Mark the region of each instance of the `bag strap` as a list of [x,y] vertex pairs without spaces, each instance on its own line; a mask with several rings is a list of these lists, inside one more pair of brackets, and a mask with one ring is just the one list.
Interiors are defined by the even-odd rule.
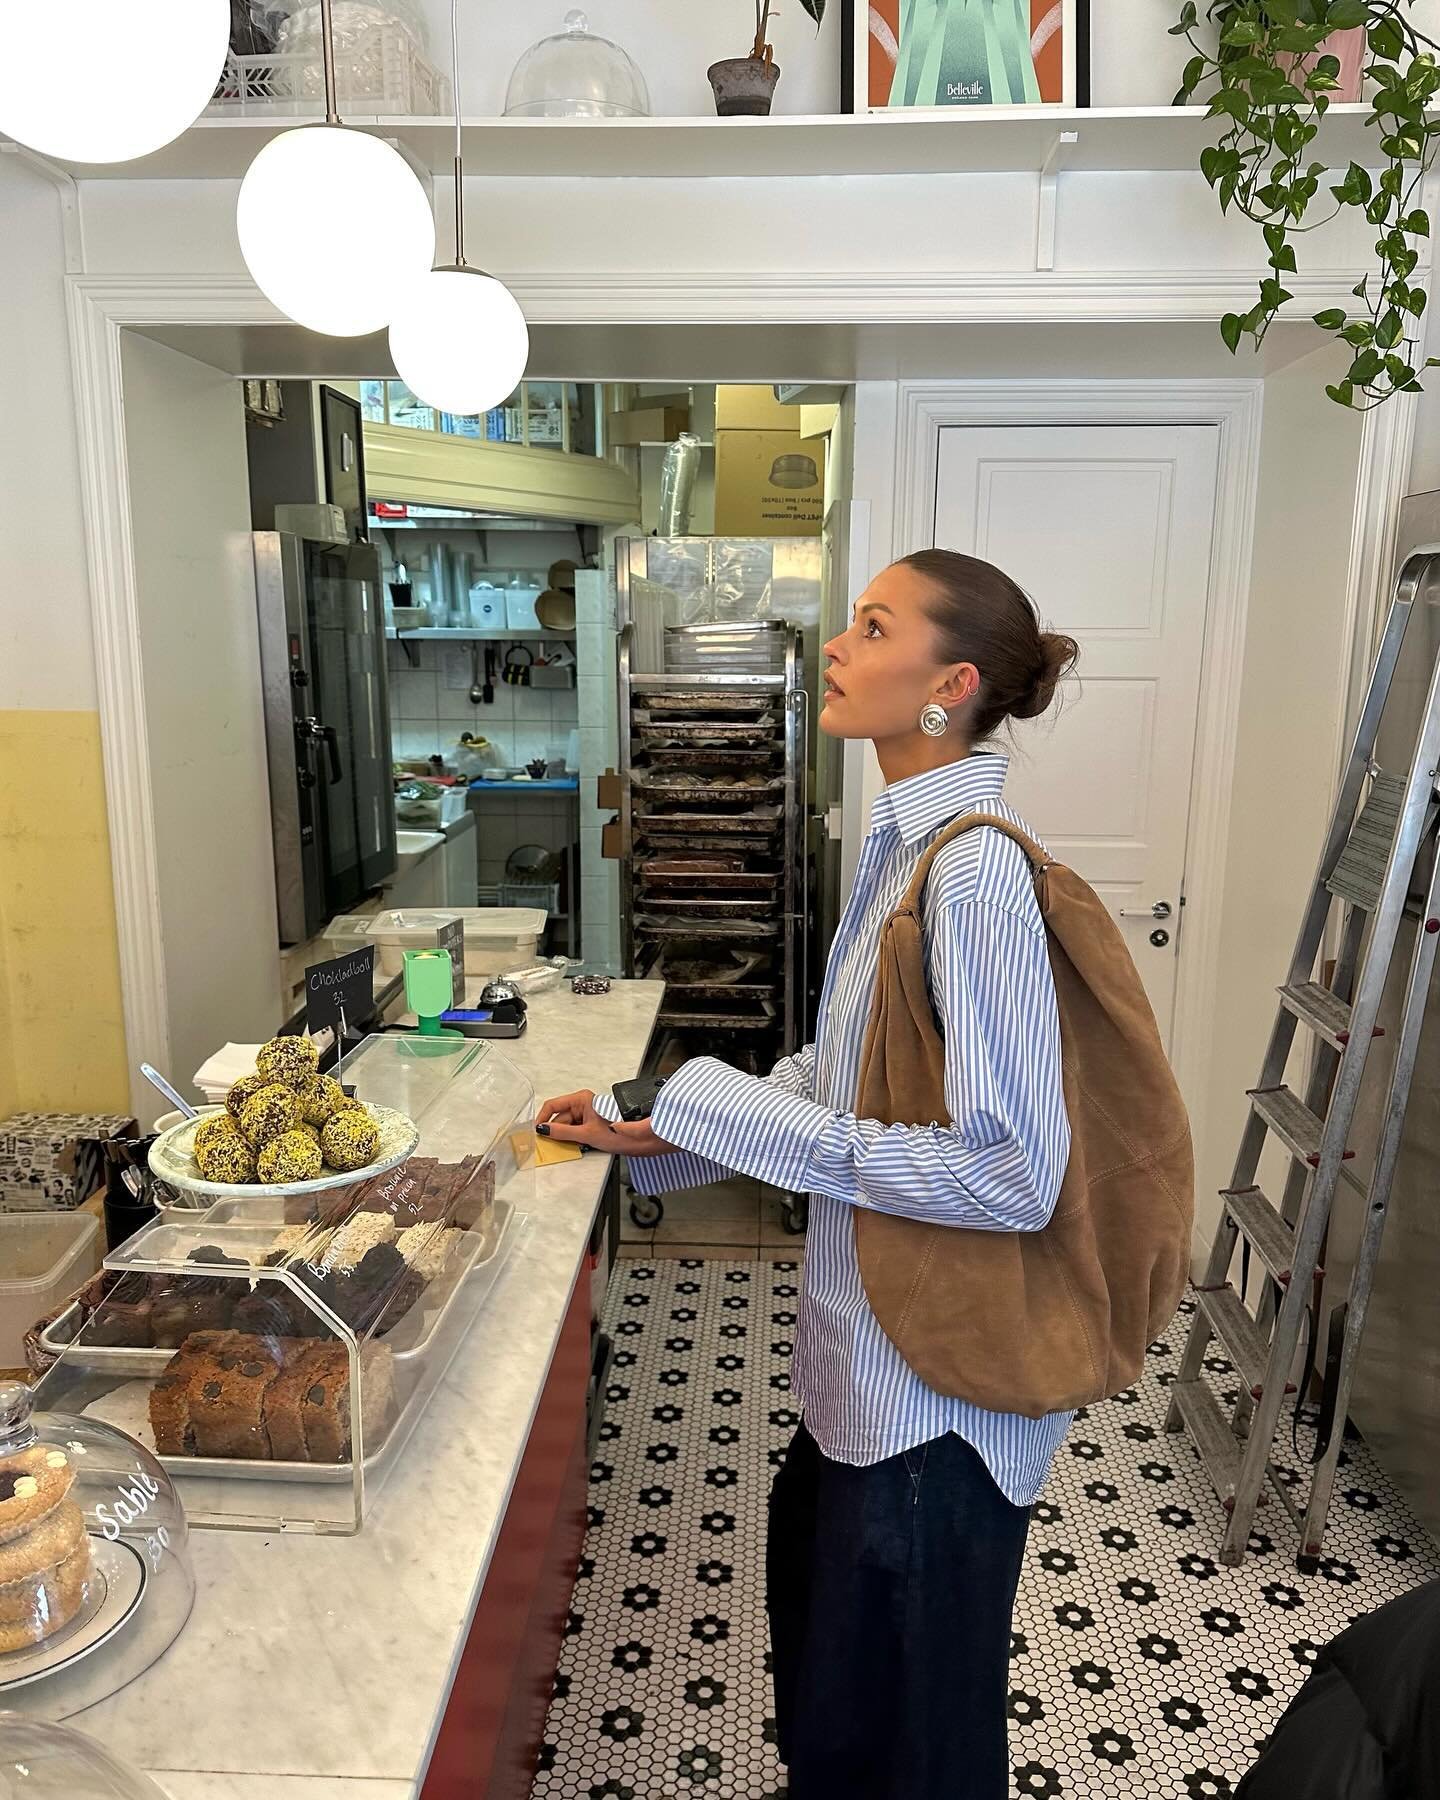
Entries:
[[920,859],[910,885],[895,911],[919,915],[924,890],[934,862],[941,851],[958,838],[977,828],[993,828],[1008,838],[1024,852],[1031,865],[1032,877],[1036,879],[1054,865],[1054,859],[1017,826],[998,816],[980,812],[972,812],[954,821],[944,829]]

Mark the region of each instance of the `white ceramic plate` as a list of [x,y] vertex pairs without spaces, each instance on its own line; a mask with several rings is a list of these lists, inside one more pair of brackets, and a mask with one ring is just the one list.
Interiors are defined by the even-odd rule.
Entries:
[[91,1535],[94,1565],[87,1598],[79,1613],[67,1626],[42,1643],[0,1656],[0,1694],[40,1679],[76,1663],[99,1648],[126,1625],[137,1612],[149,1574],[141,1554],[126,1540],[113,1542]]
[[378,1156],[363,1168],[349,1172],[327,1171],[323,1176],[298,1183],[280,1184],[250,1183],[239,1184],[208,1181],[201,1174],[193,1152],[194,1131],[203,1120],[225,1110],[223,1106],[202,1108],[195,1119],[187,1119],[158,1136],[148,1155],[152,1175],[175,1188],[215,1197],[255,1197],[261,1195],[304,1195],[356,1183],[389,1171],[407,1158],[418,1145],[419,1131],[413,1120],[398,1111],[366,1103],[366,1109],[379,1130]]

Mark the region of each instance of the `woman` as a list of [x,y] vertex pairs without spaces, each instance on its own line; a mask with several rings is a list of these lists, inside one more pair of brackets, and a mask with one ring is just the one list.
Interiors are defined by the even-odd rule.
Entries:
[[945,1039],[948,1129],[882,1125],[852,1112],[882,930],[925,849],[955,817],[979,809],[1024,824],[1001,800],[1008,759],[979,751],[1008,721],[1041,715],[1078,654],[1071,639],[1042,631],[1027,596],[996,567],[967,556],[931,549],[889,566],[861,596],[851,628],[828,644],[822,729],[835,738],[870,738],[886,778],[825,975],[816,1042],[759,1081],[708,1057],[687,1062],[659,1092],[652,1120],[617,1124],[613,1100],[582,1092],[545,1103],[538,1123],[550,1136],[626,1154],[636,1186],[648,1194],[718,1178],[731,1169],[812,1197],[792,1378],[804,1418],[771,1493],[768,1581],[779,1746],[793,1800],[1001,1800],[1009,1792],[1006,1722],[1009,1628],[1030,1513],[1071,1415],[1031,1419],[988,1412],[926,1388],[886,1338],[864,1298],[852,1211],[869,1207],[962,1230],[1038,1230],[1050,1220],[1071,1142],[1062,1093],[1055,994],[1028,862],[1000,832],[977,830],[946,846],[934,864],[925,895],[926,962],[932,1003]]

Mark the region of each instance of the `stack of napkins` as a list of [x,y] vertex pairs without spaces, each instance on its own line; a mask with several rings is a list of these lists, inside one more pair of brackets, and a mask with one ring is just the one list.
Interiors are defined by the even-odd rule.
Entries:
[[[194,1073],[193,1082],[209,1104],[223,1104],[230,1088],[237,1081],[255,1072],[256,1057],[264,1045],[228,1043],[211,1055]],[[333,1041],[333,1033],[328,1029],[314,1035],[314,1042],[323,1055]]]

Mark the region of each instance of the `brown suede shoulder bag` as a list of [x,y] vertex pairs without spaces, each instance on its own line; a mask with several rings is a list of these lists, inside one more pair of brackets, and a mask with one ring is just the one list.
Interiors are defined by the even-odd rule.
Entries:
[[1137,971],[1118,928],[1092,888],[1005,819],[976,812],[953,823],[924,854],[909,888],[881,935],[876,991],[862,1054],[856,1114],[886,1124],[949,1125],[944,1084],[945,1044],[933,1016],[924,972],[924,888],[936,856],[952,840],[977,827],[999,830],[1019,846],[1031,862],[1058,1004],[1063,1091],[1072,1137],[1067,1169],[1052,1219],[1039,1232],[997,1232],[933,1225],[857,1207],[854,1213],[860,1269],[868,1301],[886,1334],[915,1373],[934,1390],[991,1410],[1038,1417],[1108,1398],[1138,1378],[1147,1345],[1169,1327],[1187,1282],[1193,1213],[1193,1158],[1187,1114]]

